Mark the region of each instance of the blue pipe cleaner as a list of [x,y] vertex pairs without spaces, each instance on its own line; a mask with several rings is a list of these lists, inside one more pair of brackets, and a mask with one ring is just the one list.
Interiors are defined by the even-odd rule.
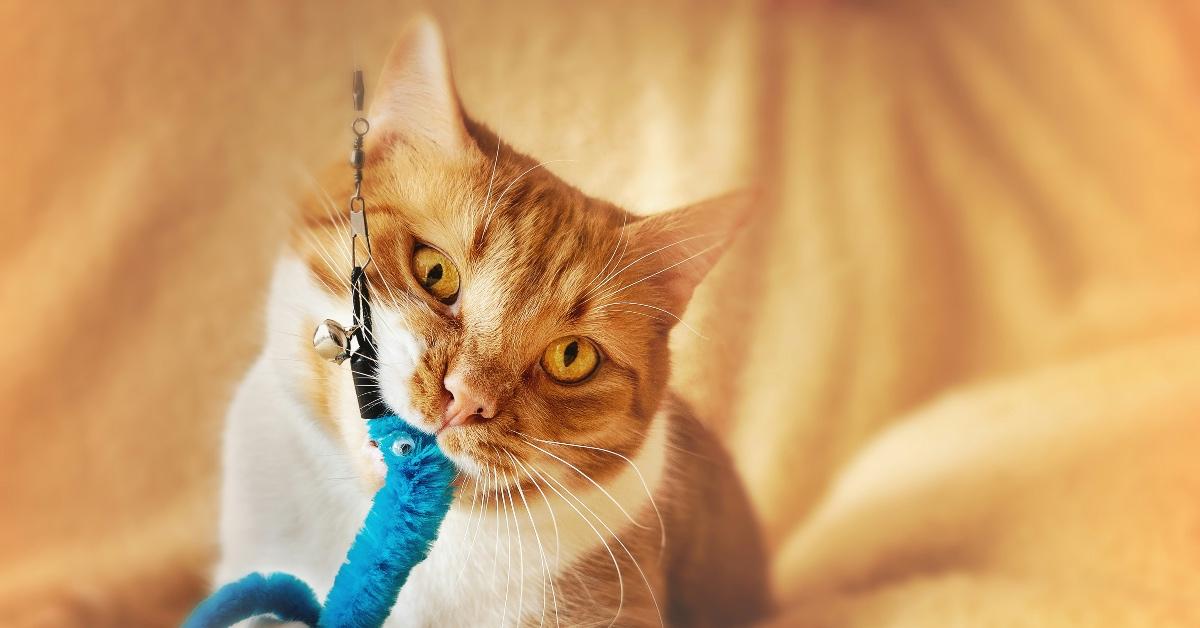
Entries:
[[224,628],[250,617],[270,614],[283,621],[296,621],[323,628],[378,628],[387,619],[412,568],[426,558],[453,498],[454,465],[441,453],[433,436],[417,430],[398,417],[390,415],[368,421],[369,436],[379,444],[387,470],[386,481],[376,494],[362,528],[358,533],[322,607],[309,585],[286,573],[252,574],[226,585],[201,602],[184,623],[182,628]]

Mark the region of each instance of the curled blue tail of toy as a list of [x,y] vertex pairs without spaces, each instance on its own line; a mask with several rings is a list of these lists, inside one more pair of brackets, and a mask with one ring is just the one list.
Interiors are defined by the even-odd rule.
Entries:
[[222,587],[199,605],[183,623],[183,628],[225,628],[245,619],[261,615],[273,615],[282,621],[299,621],[315,627],[318,623],[321,608],[311,588],[306,584],[292,575],[284,573],[274,573],[267,575],[253,573]]

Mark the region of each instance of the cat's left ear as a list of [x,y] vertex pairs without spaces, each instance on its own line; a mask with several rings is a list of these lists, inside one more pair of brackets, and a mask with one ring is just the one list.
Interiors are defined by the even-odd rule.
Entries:
[[452,153],[462,150],[469,141],[458,96],[453,83],[445,46],[439,27],[429,15],[419,15],[408,24],[390,52],[376,86],[369,116],[376,137],[398,136],[403,142],[415,146],[425,146]]
[[678,315],[689,301],[695,288],[717,261],[759,204],[760,195],[755,191],[738,191],[643,218],[625,227],[626,235],[630,244],[625,263],[629,265],[630,280],[640,281],[642,276]]

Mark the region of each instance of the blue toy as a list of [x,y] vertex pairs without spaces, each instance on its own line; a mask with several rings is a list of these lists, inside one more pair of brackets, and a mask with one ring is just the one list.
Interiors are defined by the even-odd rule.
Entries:
[[419,431],[395,415],[388,415],[368,421],[369,434],[381,451],[387,470],[386,481],[374,496],[374,502],[337,575],[323,608],[308,585],[288,573],[252,574],[224,586],[200,604],[183,624],[184,628],[224,628],[247,618],[270,614],[283,621],[297,621],[324,628],[378,628],[386,620],[412,568],[426,557],[453,498],[454,465],[439,451],[435,437]]

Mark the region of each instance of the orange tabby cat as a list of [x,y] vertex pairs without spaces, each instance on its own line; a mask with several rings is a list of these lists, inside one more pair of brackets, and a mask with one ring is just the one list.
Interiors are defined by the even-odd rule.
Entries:
[[[428,559],[414,570],[388,625],[661,625],[725,625],[753,620],[763,612],[768,600],[761,543],[747,500],[725,452],[668,390],[668,334],[741,218],[746,200],[735,195],[644,218],[574,189],[461,113],[438,32],[429,21],[418,21],[398,43],[387,63],[371,108],[364,195],[368,198],[380,387],[389,406],[419,428],[436,433],[441,447],[461,468],[458,496]],[[271,298],[268,347],[239,390],[228,420],[219,582],[256,570],[285,570],[326,591],[380,479],[346,369],[319,360],[306,339],[319,320],[348,312],[345,220],[323,197],[310,199],[276,275]],[[348,169],[339,163],[323,183],[335,199],[349,196]]]

